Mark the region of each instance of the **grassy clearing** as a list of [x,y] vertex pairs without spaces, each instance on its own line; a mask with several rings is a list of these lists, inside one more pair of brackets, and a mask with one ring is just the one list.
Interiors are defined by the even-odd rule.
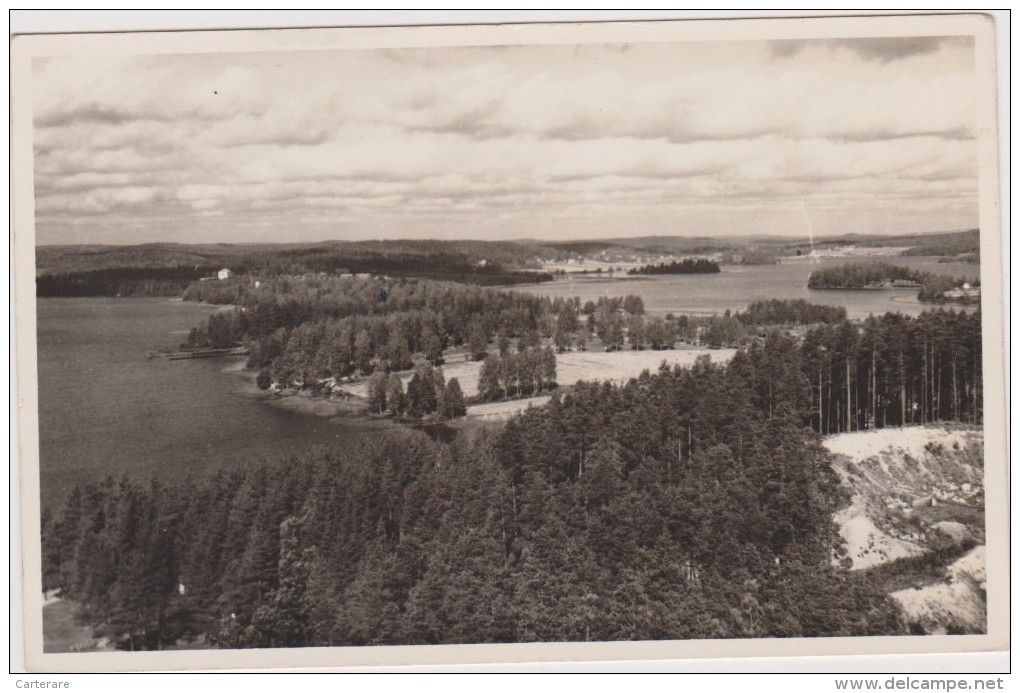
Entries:
[[[730,349],[714,349],[688,348],[684,349],[604,352],[568,352],[557,355],[557,382],[562,386],[571,385],[580,380],[623,382],[639,375],[644,370],[655,371],[664,360],[669,366],[678,365],[682,367],[691,367],[699,356],[708,354],[715,363],[724,363],[731,359],[736,350]],[[456,377],[466,397],[475,397],[478,393],[478,378],[482,361],[468,361],[463,353],[447,356],[447,361],[441,368],[447,381]],[[355,382],[341,384],[342,389],[358,397],[367,397],[368,379]],[[413,371],[406,371],[399,374],[405,385],[413,375]]]
[[532,406],[542,406],[550,400],[551,396],[539,396],[526,399],[487,403],[475,405],[468,407],[468,418],[495,421],[508,419],[517,412],[523,411]]
[[[684,348],[686,349],[602,352],[576,351],[557,354],[557,382],[562,386],[572,385],[579,381],[607,381],[622,383],[641,374],[643,370],[656,371],[664,361],[669,366],[691,367],[701,355],[707,355],[716,363],[726,363],[736,352],[732,349]],[[503,420],[531,406],[539,406],[549,401],[549,394],[511,401],[475,404],[468,407],[468,418],[492,421]],[[469,361],[464,353],[448,354],[442,370],[446,380],[457,379],[467,398],[477,397],[481,361]],[[343,390],[359,398],[368,397],[368,379],[358,381],[341,385]],[[405,386],[413,375],[413,371],[406,371],[399,374]]]

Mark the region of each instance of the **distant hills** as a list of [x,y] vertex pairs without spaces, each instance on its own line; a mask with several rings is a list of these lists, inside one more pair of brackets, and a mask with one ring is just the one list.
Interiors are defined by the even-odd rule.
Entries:
[[[772,236],[755,236],[724,238],[665,236],[562,241],[403,240],[339,241],[270,244],[264,243],[208,244],[150,243],[132,246],[94,245],[39,246],[36,254],[37,276],[60,275],[128,268],[145,269],[176,268],[202,274],[227,266],[237,272],[262,271],[278,273],[320,271],[390,272],[398,276],[406,274],[482,274],[541,269],[542,263],[582,258],[618,261],[628,258],[640,261],[656,256],[696,256],[764,250],[778,256],[795,254],[812,246],[808,238]],[[904,254],[950,256],[979,254],[979,233],[977,229],[944,233],[908,234],[890,236],[852,234],[814,239],[813,248],[824,249],[846,245],[909,248]]]

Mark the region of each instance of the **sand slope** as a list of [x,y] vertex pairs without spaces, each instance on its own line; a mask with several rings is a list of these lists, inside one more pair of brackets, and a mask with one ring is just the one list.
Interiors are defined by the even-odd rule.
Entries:
[[[983,432],[975,427],[953,424],[886,429],[829,436],[823,443],[833,454],[833,466],[852,495],[851,503],[833,516],[847,545],[852,570],[862,570],[931,551],[928,558],[935,563],[891,565],[886,578],[899,580],[889,583],[890,596],[899,603],[912,632],[941,633],[985,633],[986,619],[984,521],[983,462]],[[944,578],[933,580],[931,570],[941,570]],[[916,584],[902,589],[905,578]],[[957,559],[946,566],[940,561]]]
[[983,545],[975,548],[953,563],[946,571],[946,580],[917,588],[905,589],[894,592],[890,595],[900,604],[909,622],[920,624],[929,633],[945,633],[951,628],[973,632],[983,632],[986,621],[986,550]]
[[963,427],[918,426],[864,431],[830,436],[823,441],[827,449],[835,454],[834,467],[853,496],[850,505],[840,510],[834,518],[846,543],[853,570],[866,569],[891,561],[924,552],[935,537],[955,539],[972,532],[961,524],[958,516],[978,515],[983,507],[983,470],[981,466],[982,437],[979,429]]

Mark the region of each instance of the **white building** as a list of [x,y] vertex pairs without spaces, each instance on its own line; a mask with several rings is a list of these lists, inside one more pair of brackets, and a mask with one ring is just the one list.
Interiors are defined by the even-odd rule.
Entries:
[[225,280],[230,278],[234,274],[231,270],[227,268],[222,268],[217,273],[217,278],[220,280]]

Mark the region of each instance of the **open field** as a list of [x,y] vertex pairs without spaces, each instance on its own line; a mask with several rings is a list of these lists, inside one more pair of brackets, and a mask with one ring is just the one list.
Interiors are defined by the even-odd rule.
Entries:
[[[714,363],[724,363],[731,359],[736,350],[724,349],[687,348],[687,349],[604,352],[568,352],[557,355],[557,382],[562,386],[572,385],[580,380],[623,382],[639,375],[645,369],[655,371],[664,360],[669,366],[691,367],[699,356],[708,354]],[[478,396],[478,378],[482,362],[462,360],[464,355],[450,357],[458,360],[445,363],[442,368],[446,381],[456,377],[466,397]],[[359,397],[366,397],[368,392],[368,379],[340,385],[343,390]],[[412,376],[413,370],[399,373],[405,386]]]
[[549,402],[552,396],[545,395],[523,399],[500,402],[495,402],[473,405],[468,408],[467,418],[489,421],[498,421],[508,419],[518,412],[523,411],[532,406],[541,406]]
[[599,352],[570,352],[557,355],[557,381],[562,385],[571,385],[580,380],[589,380],[623,382],[639,375],[644,370],[655,371],[664,361],[670,366],[691,367],[699,356],[708,355],[714,363],[727,363],[735,353],[735,349],[716,349],[690,348],[658,351],[650,350],[639,351]]

